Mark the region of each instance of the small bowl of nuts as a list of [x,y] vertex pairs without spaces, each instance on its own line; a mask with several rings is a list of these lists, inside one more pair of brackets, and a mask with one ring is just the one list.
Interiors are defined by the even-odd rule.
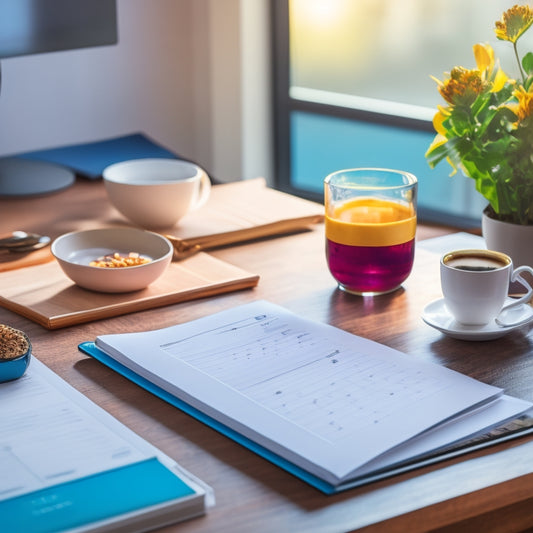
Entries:
[[25,372],[30,362],[32,349],[30,341],[25,333],[10,326],[4,324],[0,324],[0,383],[14,380],[22,376]]
[[62,235],[53,241],[51,251],[66,275],[79,286],[94,291],[110,293],[119,293],[142,290],[161,276],[172,260],[173,246],[167,238],[157,233],[134,228],[103,228],[73,232]]

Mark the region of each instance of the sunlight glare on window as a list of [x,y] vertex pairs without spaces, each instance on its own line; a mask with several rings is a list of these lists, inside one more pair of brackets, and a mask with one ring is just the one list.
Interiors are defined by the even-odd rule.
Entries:
[[472,47],[476,42],[488,42],[501,54],[498,41],[491,29],[503,10],[513,4],[511,0],[494,0],[490,3],[485,0],[400,0],[289,0],[291,86],[428,107],[434,110],[441,100],[431,75],[440,78],[454,66],[460,64],[466,68],[473,68],[475,63]]
[[301,17],[302,21],[312,26],[316,29],[325,26],[330,26],[337,23],[341,20],[344,11],[346,10],[347,4],[350,0],[296,0],[292,3],[293,13],[298,13]]
[[[356,42],[356,33],[343,22],[350,14],[353,4],[353,0],[291,0],[290,5],[290,39],[291,53],[294,63],[299,66],[297,71],[293,70],[293,84],[308,86],[317,84],[322,77],[337,77],[339,73],[338,65],[349,64],[353,62],[352,56],[354,47],[358,48]],[[331,65],[333,56],[335,65]]]

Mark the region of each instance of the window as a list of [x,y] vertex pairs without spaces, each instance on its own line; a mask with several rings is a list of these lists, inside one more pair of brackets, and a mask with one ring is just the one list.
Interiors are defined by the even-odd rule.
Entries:
[[493,31],[494,23],[512,3],[496,0],[488,5],[485,0],[359,0],[273,0],[273,10],[277,176],[279,189],[322,202],[324,176],[342,168],[371,166],[393,168],[410,171],[417,176],[419,183],[419,215],[422,220],[448,223],[463,227],[478,226],[481,212],[486,202],[475,190],[473,182],[459,174],[450,178],[451,167],[442,162],[434,171],[428,165],[424,155],[434,136],[431,120],[441,99],[431,75],[439,79],[456,64],[471,68],[475,66],[472,47],[476,42],[489,42],[503,59],[510,50],[497,41]]

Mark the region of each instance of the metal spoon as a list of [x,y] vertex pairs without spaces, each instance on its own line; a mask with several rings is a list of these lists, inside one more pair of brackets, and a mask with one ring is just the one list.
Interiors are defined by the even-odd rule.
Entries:
[[29,233],[22,231],[14,231],[10,236],[0,239],[0,248],[7,248],[30,245],[39,242],[43,236],[33,233]]
[[50,237],[37,234],[22,232],[24,231],[15,231],[11,236],[1,239],[0,240],[0,248],[12,252],[16,252],[25,253],[47,246],[51,241]]

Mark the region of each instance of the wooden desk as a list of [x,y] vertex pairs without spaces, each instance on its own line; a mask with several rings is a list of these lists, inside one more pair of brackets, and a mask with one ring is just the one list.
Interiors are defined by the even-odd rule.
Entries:
[[[262,276],[257,288],[209,299],[190,302],[58,330],[50,331],[16,314],[0,308],[0,322],[26,331],[32,340],[35,356],[100,406],[214,487],[217,503],[206,516],[163,531],[284,532],[338,532],[362,528],[369,531],[425,531],[432,529],[460,531],[521,531],[533,525],[533,439],[523,439],[495,448],[333,496],[326,496],[273,465],[155,397],[78,351],[77,344],[105,333],[143,330],[168,326],[263,297],[309,318],[327,322],[404,351],[412,356],[436,362],[504,388],[511,394],[533,401],[533,350],[527,329],[491,342],[464,342],[445,337],[422,322],[420,315],[425,304],[441,295],[438,283],[438,259],[425,251],[417,251],[414,271],[402,290],[375,299],[356,297],[338,291],[324,260],[323,228],[318,226],[315,231],[222,249],[212,254]],[[101,183],[78,182],[74,188],[43,198],[0,200],[1,230],[21,229],[48,233],[52,238],[71,230],[91,227],[95,220],[112,220],[116,215],[108,203]],[[417,236],[419,240],[454,230],[420,225]]]

